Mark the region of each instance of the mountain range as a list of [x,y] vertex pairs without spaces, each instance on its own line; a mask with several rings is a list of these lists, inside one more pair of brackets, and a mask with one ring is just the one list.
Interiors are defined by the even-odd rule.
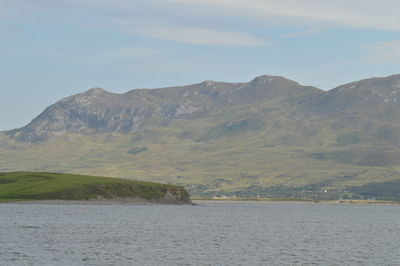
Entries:
[[370,196],[375,194],[370,191],[362,194],[362,189],[397,183],[400,177],[400,75],[362,80],[343,85],[328,91],[304,85],[282,77],[265,75],[244,83],[233,83],[206,81],[193,85],[155,89],[136,89],[123,94],[115,94],[100,88],[96,88],[62,99],[45,110],[24,127],[0,133],[0,171],[53,171],[129,178],[183,185],[194,195],[223,195],[285,197],[332,196]]

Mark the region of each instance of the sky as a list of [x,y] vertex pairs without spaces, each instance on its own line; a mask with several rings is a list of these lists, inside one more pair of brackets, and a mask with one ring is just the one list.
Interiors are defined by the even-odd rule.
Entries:
[[48,106],[65,97],[96,87],[100,87],[112,92],[121,93],[138,88],[155,88],[196,83],[208,80],[235,82],[244,82],[265,74],[283,76],[297,81],[304,85],[311,85],[328,90],[345,83],[366,78],[400,73],[400,1],[394,0],[220,0],[0,0],[0,131],[24,126]]

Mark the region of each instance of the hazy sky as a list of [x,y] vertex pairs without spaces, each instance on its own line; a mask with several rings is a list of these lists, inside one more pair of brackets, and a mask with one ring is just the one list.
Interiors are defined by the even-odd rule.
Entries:
[[305,85],[313,85],[326,90],[347,82],[374,76],[383,76],[400,73],[400,0],[392,0],[202,0],[0,0],[0,130],[23,126],[36,116],[47,106],[64,97],[95,87],[101,87],[114,92],[123,92],[137,88],[149,88],[196,83],[205,80],[230,81],[248,81],[256,76],[264,74],[281,75],[295,80]]

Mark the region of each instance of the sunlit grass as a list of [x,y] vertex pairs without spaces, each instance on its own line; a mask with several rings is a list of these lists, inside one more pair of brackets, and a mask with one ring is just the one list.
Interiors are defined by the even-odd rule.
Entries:
[[186,193],[182,187],[156,183],[136,181],[94,176],[67,174],[63,174],[36,172],[13,172],[11,173],[4,173],[0,174],[0,201],[5,202],[10,201],[44,199],[57,199],[70,200],[91,199],[100,196],[105,198],[120,197],[136,197],[150,200],[164,197],[168,190],[181,190],[182,193]]

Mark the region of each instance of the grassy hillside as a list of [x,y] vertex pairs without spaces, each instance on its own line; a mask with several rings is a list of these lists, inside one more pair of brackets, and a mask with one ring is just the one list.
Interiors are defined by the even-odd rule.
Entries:
[[14,172],[10,173],[0,173],[0,201],[31,200],[85,200],[94,199],[100,196],[101,197],[110,199],[115,197],[126,198],[139,198],[150,201],[162,201],[166,200],[186,202],[189,201],[189,196],[183,187],[155,183],[134,181],[94,176],[36,172]]
[[[189,139],[183,140],[168,135],[169,128],[165,128],[165,133],[154,137],[145,136],[141,139],[134,137],[122,136],[110,141],[107,137],[94,139],[70,135],[68,141],[32,145],[29,149],[16,147],[5,154],[0,152],[0,164],[4,171],[31,169],[35,171],[80,173],[90,175],[102,175],[121,178],[139,175],[142,180],[175,184],[185,186],[191,194],[209,196],[221,195],[254,196],[260,195],[265,196],[271,194],[270,188],[280,187],[279,194],[283,190],[295,196],[308,191],[315,193],[327,190],[342,191],[354,186],[360,186],[372,182],[384,182],[400,179],[397,163],[392,155],[399,153],[395,147],[374,151],[373,164],[367,164],[366,149],[373,150],[371,147],[343,146],[330,145],[325,147],[287,147],[267,145],[265,133],[252,134],[246,133],[240,136],[232,136],[221,139],[198,142]],[[129,151],[138,147],[147,147],[147,150],[134,154]],[[294,188],[299,190],[293,194]],[[390,161],[386,159],[389,155]]]

